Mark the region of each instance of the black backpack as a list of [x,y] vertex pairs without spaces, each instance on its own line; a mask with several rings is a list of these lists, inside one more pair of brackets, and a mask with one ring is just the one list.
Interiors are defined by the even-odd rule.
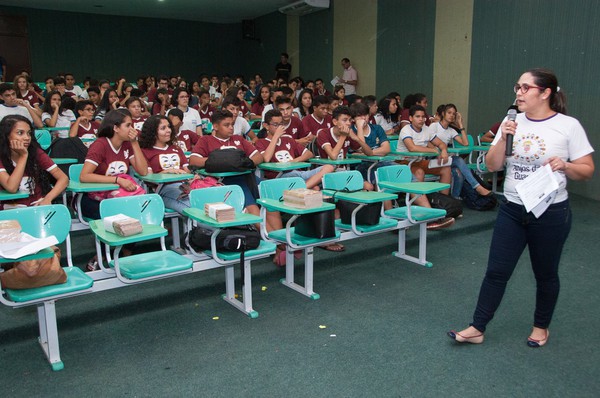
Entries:
[[[73,158],[77,159],[77,163],[84,163],[88,150],[79,137],[73,137],[71,138],[58,138],[53,141],[47,151],[52,158]],[[59,165],[58,166],[67,176],[68,174],[69,164]]]
[[[214,150],[209,154],[205,164],[205,171],[211,173],[236,172],[241,172],[249,170],[254,170],[255,166],[252,160],[247,156],[243,150],[232,148]],[[245,138],[241,137],[239,138],[243,140]]]
[[462,187],[461,192],[461,197],[464,203],[468,208],[479,211],[483,211],[492,210],[496,208],[498,204],[497,197],[496,199],[495,195],[485,196],[480,195],[471,185],[465,182]]
[[433,209],[434,208],[442,209],[446,210],[446,216],[456,218],[463,214],[463,210],[462,201],[454,198],[448,195],[445,195],[438,192],[436,192],[427,195],[428,198]]

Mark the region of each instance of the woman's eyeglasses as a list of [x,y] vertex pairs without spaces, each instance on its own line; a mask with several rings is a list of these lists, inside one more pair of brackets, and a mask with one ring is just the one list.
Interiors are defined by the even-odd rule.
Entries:
[[524,94],[528,92],[530,88],[536,88],[542,90],[546,89],[544,88],[539,86],[535,86],[524,83],[525,84],[519,85],[520,84],[515,84],[513,88],[515,93],[518,93],[519,89]]

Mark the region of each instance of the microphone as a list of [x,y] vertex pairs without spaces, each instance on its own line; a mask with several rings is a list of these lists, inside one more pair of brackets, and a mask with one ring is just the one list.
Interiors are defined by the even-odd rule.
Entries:
[[[512,156],[513,142],[514,135],[507,135],[506,138],[506,148],[505,155],[508,157]],[[507,115],[508,120],[511,121],[515,121],[517,116],[517,111],[514,109],[509,109]]]

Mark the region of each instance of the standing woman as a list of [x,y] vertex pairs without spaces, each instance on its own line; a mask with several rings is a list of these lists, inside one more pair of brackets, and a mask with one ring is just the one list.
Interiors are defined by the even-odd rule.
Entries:
[[[182,150],[177,143],[177,132],[167,117],[159,115],[152,116],[144,123],[140,137],[140,146],[148,164],[149,173],[158,173],[179,174],[190,173],[188,166],[188,161]],[[182,192],[180,189],[182,182],[164,183],[158,194],[162,197],[166,207],[183,214],[183,210],[190,207],[189,197],[182,198]]]
[[[80,176],[80,182],[115,184],[128,191],[134,191],[138,187],[129,179],[117,177],[121,174],[127,174],[130,164],[140,176],[148,173],[147,163],[137,140],[138,133],[133,127],[131,118],[127,110],[112,110],[107,113],[102,122],[97,134],[98,138],[89,148]],[[100,219],[99,207],[100,202],[85,194],[81,200],[82,214],[92,219]]]
[[[29,197],[11,202],[1,202],[0,208],[40,205],[48,205],[65,190],[68,184],[68,177],[61,171],[41,148],[35,139],[31,122],[26,118],[20,115],[9,115],[0,120],[0,186],[5,190],[11,193],[22,191],[29,192]],[[56,181],[52,187],[48,174],[52,176]]]
[[[486,164],[490,171],[500,170],[506,165],[504,193],[507,200],[500,208],[492,239],[487,270],[482,285],[471,325],[460,332],[450,331],[447,335],[461,343],[482,343],[488,322],[492,319],[501,301],[508,281],[524,249],[528,245],[532,268],[537,282],[536,305],[532,332],[527,339],[527,346],[537,348],[546,344],[549,337],[549,327],[557,300],[559,291],[558,267],[563,246],[569,233],[571,224],[571,214],[566,186],[567,178],[574,180],[586,180],[592,177],[594,170],[592,155],[593,150],[581,125],[576,119],[566,116],[565,97],[553,72],[545,69],[531,69],[523,74],[515,85],[516,103],[522,113],[518,114],[515,121],[504,120],[486,157]],[[526,211],[514,186],[532,174],[533,170],[549,164],[559,184],[558,193],[546,211],[538,218]],[[505,156],[507,135],[514,135],[512,156]]]

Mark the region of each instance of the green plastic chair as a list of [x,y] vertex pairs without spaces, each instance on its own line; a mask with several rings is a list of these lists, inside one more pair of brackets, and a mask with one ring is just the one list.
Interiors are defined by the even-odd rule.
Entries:
[[[109,260],[109,267],[114,268],[118,278],[124,283],[134,283],[167,276],[177,273],[189,272],[192,267],[192,261],[173,251],[166,249],[164,238],[167,234],[167,230],[162,227],[162,223],[164,216],[164,204],[161,197],[157,194],[147,194],[134,196],[106,199],[100,202],[100,211],[101,219],[90,222],[90,226],[96,237],[97,254],[100,266],[104,269],[102,262],[100,242],[104,243],[106,256],[110,259],[109,247],[116,247],[114,260]],[[127,237],[123,237],[109,232],[104,229],[103,219],[118,214],[122,214],[139,220],[143,227],[142,233]],[[123,245],[149,240],[159,238],[162,250],[119,258],[119,253]]]
[[[40,333],[39,342],[53,370],[63,370],[64,365],[60,358],[55,302],[58,299],[77,295],[92,288],[94,281],[80,269],[71,266],[63,268],[67,276],[67,281],[62,284],[20,290],[4,289],[0,285],[0,302],[11,307],[19,307],[31,305],[37,305],[38,320]],[[18,220],[21,225],[23,232],[38,238],[42,238],[54,235],[60,244],[68,237],[71,221],[70,213],[64,205],[46,205],[0,211],[0,220]],[[38,253],[38,257],[49,257],[48,252],[53,253],[49,249]],[[26,257],[31,258],[37,255]]]
[[36,129],[35,132],[35,137],[37,141],[43,150],[45,151],[50,147],[52,139],[52,137],[49,131],[48,130],[40,129]]

